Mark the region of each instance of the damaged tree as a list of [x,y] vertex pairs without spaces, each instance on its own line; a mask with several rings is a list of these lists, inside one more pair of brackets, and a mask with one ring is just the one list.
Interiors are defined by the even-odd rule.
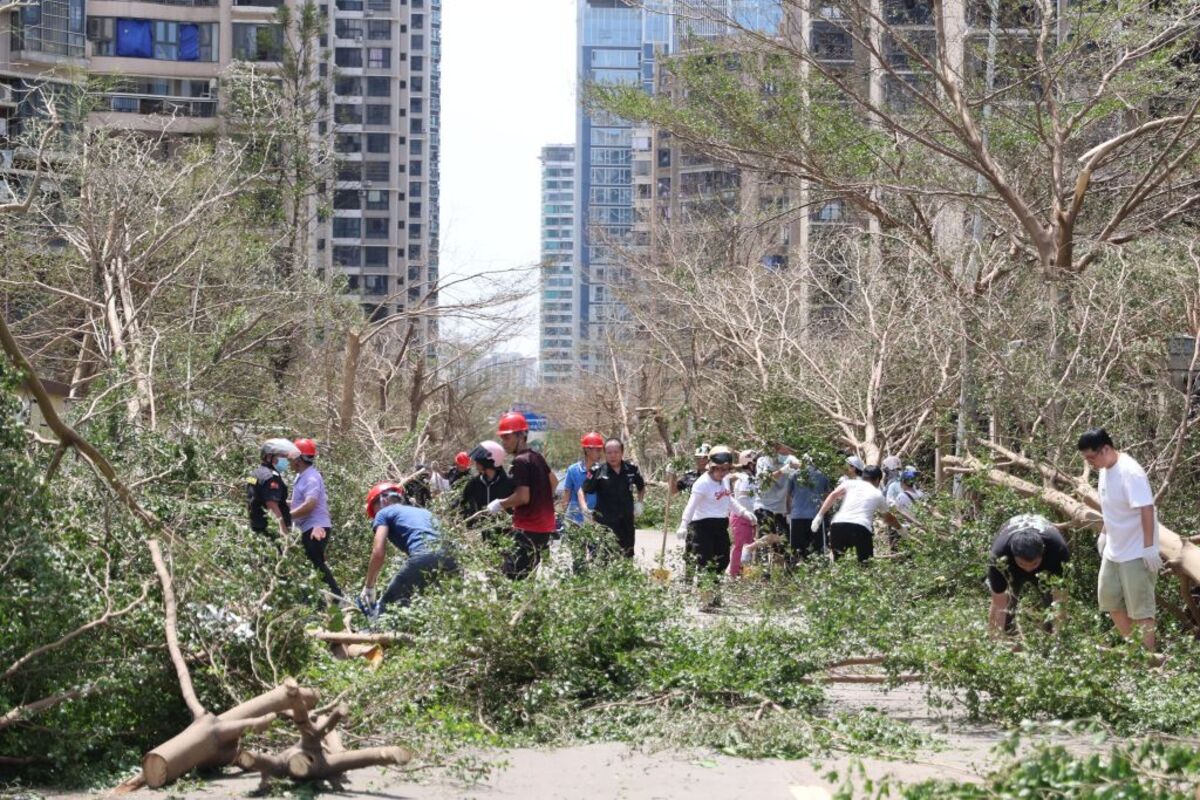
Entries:
[[[142,776],[126,784],[124,788],[134,788],[143,782],[151,788],[159,788],[194,769],[221,767],[235,762],[247,769],[260,770],[264,778],[288,776],[299,779],[333,779],[349,770],[367,766],[405,764],[412,755],[398,746],[345,751],[335,728],[347,714],[346,706],[339,704],[324,717],[310,718],[308,713],[316,704],[318,692],[300,686],[290,677],[282,685],[217,715],[207,711],[196,696],[188,668],[178,642],[175,598],[172,580],[157,541],[151,540],[148,545],[164,594],[166,636],[168,647],[184,700],[193,716],[193,722],[181,733],[145,754],[142,760]],[[275,756],[240,751],[240,738],[247,732],[262,732],[280,717],[291,719],[299,728],[301,739],[297,745]]]

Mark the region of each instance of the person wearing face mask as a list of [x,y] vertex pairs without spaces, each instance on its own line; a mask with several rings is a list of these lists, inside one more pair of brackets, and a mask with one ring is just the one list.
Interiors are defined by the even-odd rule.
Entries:
[[[260,448],[260,464],[246,480],[246,487],[249,519],[251,529],[275,539],[279,543],[285,541],[290,529],[292,520],[288,501],[288,487],[283,477],[291,460],[299,458],[300,453],[290,440],[282,438],[273,438],[265,441]],[[267,512],[274,517],[279,538],[269,532]]]
[[291,462],[291,466],[296,475],[290,513],[301,533],[301,543],[308,558],[321,575],[331,594],[339,600],[343,598],[343,593],[325,559],[325,554],[332,528],[326,488],[321,474],[314,464],[317,453],[316,443],[311,439],[301,438],[293,443],[298,455]]

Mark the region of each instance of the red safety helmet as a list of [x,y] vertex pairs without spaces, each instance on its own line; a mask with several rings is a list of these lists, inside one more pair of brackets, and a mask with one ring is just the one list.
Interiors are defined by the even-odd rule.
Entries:
[[465,469],[470,468],[471,460],[468,454],[464,450],[455,456],[455,463],[460,468]]
[[302,456],[313,458],[317,457],[317,448],[315,442],[309,438],[302,438],[294,441],[293,444]]
[[386,493],[395,493],[401,495],[403,494],[403,488],[398,484],[389,481],[385,481],[374,484],[369,491],[366,498],[366,515],[368,519],[374,519],[376,512],[376,504],[380,497]]
[[605,445],[605,441],[602,435],[597,432],[591,432],[584,435],[581,439],[581,446],[584,448],[603,448]]
[[501,416],[498,425],[498,434],[503,435],[529,431],[527,419],[521,414],[516,412],[508,412]]

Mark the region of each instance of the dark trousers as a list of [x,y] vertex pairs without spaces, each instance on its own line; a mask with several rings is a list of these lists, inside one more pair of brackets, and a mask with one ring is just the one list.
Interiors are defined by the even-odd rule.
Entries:
[[761,508],[755,510],[755,516],[757,517],[759,526],[758,537],[774,532],[785,538],[789,535],[789,528],[788,519],[785,514],[773,512]]
[[548,550],[552,534],[530,532],[514,529],[512,533],[513,542],[505,554],[502,571],[509,578],[514,580],[527,578],[540,563],[543,556]]
[[825,551],[826,543],[826,526],[823,522],[816,533],[811,530],[812,518],[796,518],[790,520],[790,528],[788,540],[790,552],[789,557],[789,564],[794,565],[801,559],[805,559],[812,553],[820,554]]
[[605,517],[597,517],[597,522],[612,531],[623,554],[629,558],[633,558],[635,551],[635,521],[631,518],[621,518],[609,519]]
[[729,565],[730,550],[731,544],[729,534],[728,518],[708,518],[693,521],[689,527],[686,545],[689,561],[702,570],[720,574],[726,571]]
[[458,572],[458,566],[454,558],[444,551],[437,551],[409,557],[401,569],[392,579],[380,600],[380,612],[389,604],[396,603],[402,606],[408,606],[414,593],[442,574],[452,574]]
[[856,550],[858,562],[863,563],[873,558],[874,543],[873,538],[873,532],[870,528],[851,523],[833,523],[829,529],[829,543],[835,560],[851,548]]
[[[1025,586],[1029,586],[1043,609],[1048,609],[1052,607],[1053,599],[1052,593],[1041,588],[1037,578],[1033,577],[1024,580],[1010,579],[1007,594],[1007,602],[1005,618],[1005,633],[1012,634],[1017,633],[1016,616],[1019,596]],[[1053,621],[1047,621],[1042,625],[1047,632],[1053,632]]]
[[340,599],[343,593],[325,559],[325,553],[330,537],[330,531],[326,529],[324,538],[317,540],[312,538],[312,528],[301,533],[301,542],[306,556],[318,571],[332,594]]

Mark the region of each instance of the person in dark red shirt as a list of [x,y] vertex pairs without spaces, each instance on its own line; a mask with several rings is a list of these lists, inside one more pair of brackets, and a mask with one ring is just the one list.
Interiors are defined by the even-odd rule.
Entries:
[[510,475],[516,488],[509,497],[492,500],[487,507],[488,512],[498,513],[511,508],[514,544],[505,557],[503,571],[509,578],[520,579],[528,576],[538,565],[556,529],[554,494],[557,484],[557,478],[541,455],[528,447],[528,422],[522,414],[510,411],[500,418],[498,432],[505,450],[514,456]]

